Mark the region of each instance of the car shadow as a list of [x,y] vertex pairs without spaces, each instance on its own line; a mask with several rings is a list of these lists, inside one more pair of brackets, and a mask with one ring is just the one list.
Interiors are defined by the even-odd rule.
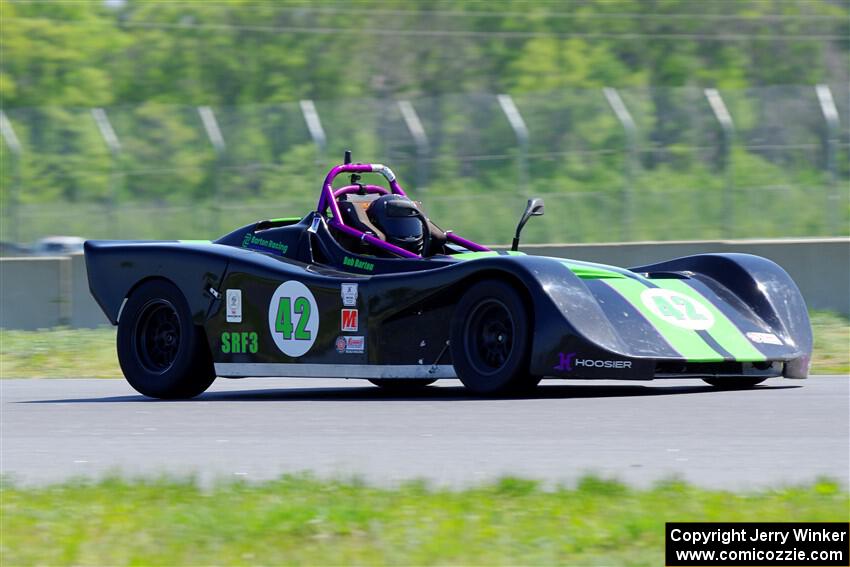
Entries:
[[[694,394],[716,394],[727,393],[734,390],[723,390],[707,385],[677,385],[673,386],[653,385],[572,385],[544,384],[527,393],[496,396],[482,396],[469,393],[461,386],[439,387],[428,387],[413,391],[401,392],[387,390],[372,386],[337,388],[332,387],[310,388],[269,388],[245,390],[210,391],[190,400],[158,400],[138,394],[117,396],[39,400],[24,400],[16,403],[48,404],[57,403],[126,403],[130,402],[159,403],[240,402],[354,401],[484,401],[497,399],[502,400],[565,399],[600,398],[621,398],[651,396],[668,396]],[[801,388],[799,385],[760,385],[749,389],[735,391],[739,393]]]

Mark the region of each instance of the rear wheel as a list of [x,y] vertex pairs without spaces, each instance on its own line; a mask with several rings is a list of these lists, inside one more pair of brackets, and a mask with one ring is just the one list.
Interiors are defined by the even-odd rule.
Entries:
[[540,378],[528,376],[528,359],[530,347],[530,320],[520,294],[507,283],[497,280],[486,280],[475,284],[463,297],[458,304],[452,324],[451,337],[451,350],[453,363],[458,376],[468,390],[481,394],[499,394],[528,389],[536,385]]
[[398,392],[412,391],[419,390],[435,382],[437,379],[368,379],[373,384],[389,391]]
[[703,380],[707,383],[719,389],[731,390],[736,389],[746,389],[751,388],[765,381],[767,378],[750,377],[752,378],[704,378]]
[[176,286],[163,280],[152,280],[141,285],[132,293],[124,307],[118,326],[117,345],[119,363],[127,380],[134,389],[147,396],[164,399],[192,398],[205,391],[215,378],[212,360],[202,327],[193,324],[188,303]]

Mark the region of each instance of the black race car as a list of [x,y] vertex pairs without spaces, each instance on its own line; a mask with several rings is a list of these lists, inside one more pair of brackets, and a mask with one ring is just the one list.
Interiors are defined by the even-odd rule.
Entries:
[[[766,258],[740,254],[705,254],[627,269],[566,259],[525,255],[516,251],[521,229],[530,217],[544,212],[541,199],[530,200],[519,224],[511,251],[496,252],[436,226],[419,205],[407,197],[389,168],[380,164],[353,164],[347,162],[331,169],[325,178],[316,210],[302,217],[258,221],[213,241],[86,241],[85,253],[91,292],[111,322],[118,326],[117,346],[120,365],[129,383],[142,394],[159,398],[189,398],[204,392],[216,377],[272,376],[362,378],[387,388],[421,387],[443,378],[459,378],[472,393],[492,394],[531,388],[545,377],[594,379],[700,378],[717,387],[750,387],[770,377],[806,378],[810,364],[812,334],[804,299],[787,273]],[[382,175],[388,187],[361,183],[362,174]],[[351,175],[347,185],[334,189],[333,181],[341,174]]]

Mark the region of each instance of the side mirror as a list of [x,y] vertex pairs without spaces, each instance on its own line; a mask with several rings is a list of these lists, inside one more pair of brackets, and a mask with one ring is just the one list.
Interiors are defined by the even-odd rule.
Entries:
[[511,248],[512,251],[517,251],[520,239],[520,235],[523,228],[529,219],[533,216],[542,216],[544,213],[544,202],[542,198],[533,198],[528,200],[526,208],[518,224]]

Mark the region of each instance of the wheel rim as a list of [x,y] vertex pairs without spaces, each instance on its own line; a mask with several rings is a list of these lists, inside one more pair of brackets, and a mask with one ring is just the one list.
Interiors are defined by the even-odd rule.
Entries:
[[515,330],[515,323],[508,308],[501,301],[491,298],[480,302],[475,308],[467,320],[464,334],[469,361],[478,373],[485,375],[496,374],[505,366],[513,350]]
[[144,306],[137,320],[134,336],[135,348],[139,361],[145,370],[153,374],[162,374],[169,370],[176,359],[179,350],[181,339],[181,328],[179,319],[176,309],[169,301],[162,299],[157,299],[149,302]]

